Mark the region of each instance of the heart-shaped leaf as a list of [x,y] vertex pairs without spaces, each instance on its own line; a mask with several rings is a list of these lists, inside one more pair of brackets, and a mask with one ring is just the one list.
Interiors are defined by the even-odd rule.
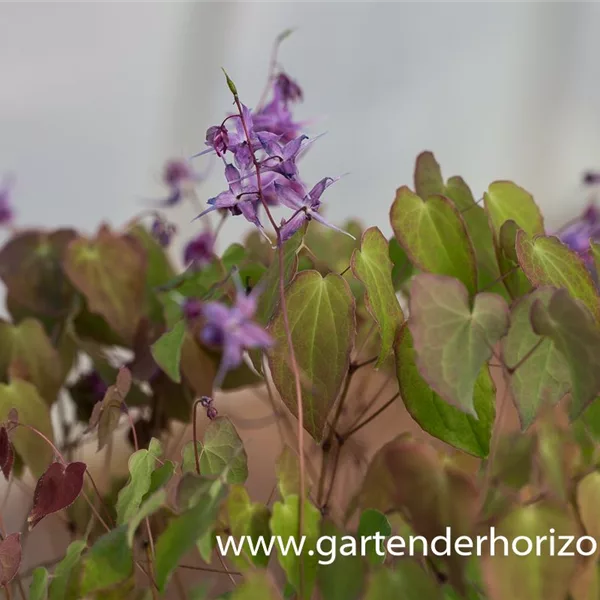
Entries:
[[412,337],[409,328],[405,324],[401,329],[395,346],[396,360],[396,372],[402,401],[413,418],[427,433],[457,448],[479,457],[484,457],[488,455],[495,413],[496,388],[490,376],[487,365],[483,365],[475,382],[473,403],[477,418],[465,413],[446,402],[431,389],[421,376],[416,365]]
[[396,238],[407,253],[414,265],[426,272],[454,277],[462,281],[472,295],[477,291],[477,274],[474,250],[463,219],[450,200],[443,196],[431,196],[425,201],[404,186],[398,189],[390,214],[390,220]]
[[75,290],[63,271],[61,263],[66,247],[76,236],[75,230],[60,229],[55,231],[25,231],[12,237],[0,251],[0,276],[13,300],[34,313],[55,318],[65,317],[72,310]]
[[147,497],[141,505],[139,510],[133,515],[128,524],[127,533],[127,541],[130,547],[132,547],[135,533],[140,524],[148,517],[159,510],[165,503],[166,499],[166,491],[160,488],[158,491]]
[[572,419],[577,418],[600,392],[600,327],[583,304],[576,300],[564,289],[559,289],[552,295],[546,307],[540,300],[536,300],[531,306],[531,320],[533,331],[537,334],[549,338],[567,363],[570,375],[572,400],[569,413]]
[[133,573],[133,558],[131,549],[127,542],[127,526],[122,526],[108,532],[97,540],[89,552],[84,556],[82,568],[80,593],[84,597],[88,597],[95,592],[112,587],[128,578]]
[[532,196],[524,189],[510,181],[496,181],[491,184],[484,196],[485,209],[487,213],[494,232],[498,239],[501,227],[507,220],[512,220],[529,235],[532,236],[544,233],[544,225],[541,213]]
[[[33,427],[46,436],[49,440],[53,442],[53,431],[48,407],[33,385],[27,382],[16,379],[7,384],[0,384],[0,421],[7,421],[12,410],[17,409],[20,423]],[[34,432],[23,427],[18,427],[11,434],[12,441],[15,449],[25,464],[32,472],[34,476],[38,477],[46,470],[52,459],[52,450],[44,440]]]
[[76,500],[83,488],[83,480],[86,469],[85,463],[75,462],[67,464],[56,462],[51,464],[38,481],[34,493],[33,506],[28,517],[28,521],[30,530],[34,527],[45,517],[68,507]]
[[[366,508],[374,508],[384,513],[398,511],[409,516],[409,522],[415,534],[423,536],[430,541],[437,536],[446,534],[446,528],[450,528],[454,539],[461,535],[470,535],[476,519],[479,502],[478,490],[471,476],[458,469],[448,461],[444,461],[430,445],[403,434],[383,446],[375,455],[369,466],[361,491],[360,506]],[[456,553],[444,558],[450,567],[449,574],[454,585],[462,586],[465,559]]]
[[519,263],[531,283],[536,287],[547,286],[566,289],[574,297],[582,301],[588,308],[596,320],[600,321],[600,298],[592,278],[582,259],[565,245],[557,237],[539,237],[531,238],[523,231],[518,231],[516,241],[516,249]]
[[235,588],[228,600],[279,600],[280,596],[277,592],[275,587],[269,578],[267,572],[263,571],[255,571],[249,573],[243,582]]
[[[368,509],[361,513],[357,534],[361,540],[369,538],[373,539],[374,535],[378,534],[386,538],[391,534],[392,530],[389,522],[386,516],[378,510],[372,509]],[[372,565],[382,564],[385,560],[385,551],[382,547],[380,550],[374,540],[371,544],[369,539],[366,543],[361,541],[361,554],[365,555]],[[379,553],[381,549],[384,553]]]
[[64,269],[73,284],[86,298],[90,311],[104,317],[109,325],[129,344],[133,341],[142,313],[145,294],[147,260],[143,248],[139,242],[130,236],[123,236],[111,232],[107,226],[103,225],[94,239],[78,238],[70,242],[65,253]]
[[[224,417],[218,417],[210,422],[205,432],[203,442],[197,441],[200,467],[200,473],[205,476],[219,476],[224,475],[228,483],[237,484],[244,483],[248,476],[247,456],[243,443],[231,421]],[[196,467],[193,440],[182,449],[182,472],[196,472]]]
[[[287,312],[297,363],[301,376],[304,423],[306,430],[317,440],[321,439],[328,414],[337,397],[350,364],[350,354],[354,344],[355,332],[354,299],[345,280],[337,274],[330,274],[323,278],[317,271],[304,271],[299,274],[286,291]],[[283,316],[280,311],[271,323],[270,332],[278,344],[269,355],[269,363],[273,380],[285,404],[294,415],[298,415],[294,374],[291,369]]]
[[129,459],[128,465],[130,476],[128,483],[123,487],[119,493],[116,505],[117,521],[120,525],[126,523],[138,512],[145,495],[149,492],[152,481],[152,475],[156,467],[157,463],[156,459],[162,454],[162,448],[160,442],[153,438],[150,443],[149,448],[136,451]]
[[378,228],[374,227],[365,231],[362,237],[360,250],[355,250],[352,256],[351,263],[352,273],[365,285],[365,304],[378,325],[381,339],[381,347],[377,366],[382,366],[392,349],[395,336],[398,329],[404,318],[403,313],[394,289],[391,275],[393,266],[389,258],[388,242]]
[[[490,600],[564,600],[567,596],[571,579],[576,567],[577,560],[575,556],[561,556],[558,550],[552,553],[549,550],[549,543],[541,544],[541,551],[535,548],[536,540],[547,537],[549,530],[556,541],[569,539],[559,536],[576,536],[577,530],[573,519],[566,511],[544,502],[516,508],[495,527],[494,535],[496,539],[494,551],[491,547],[491,540],[486,543],[481,561],[486,590]],[[527,550],[529,543],[534,546],[528,553],[519,555]],[[502,540],[501,535],[507,539],[506,543]],[[511,550],[516,546],[517,552]]]
[[0,586],[6,587],[18,572],[21,562],[21,556],[22,552],[20,539],[21,533],[12,533],[0,541]]
[[409,328],[412,334],[418,370],[433,390],[449,403],[466,413],[477,416],[473,403],[474,387],[483,365],[492,357],[493,346],[501,339],[508,329],[508,307],[502,297],[489,293],[481,293],[476,296],[471,307],[468,292],[461,282],[449,277],[421,273],[414,278],[411,287]]
[[553,288],[539,288],[520,299],[511,307],[510,326],[507,336],[502,340],[502,355],[508,367],[519,366],[509,377],[509,383],[519,415],[522,428],[526,429],[533,421],[543,405],[553,406],[569,391],[571,384],[568,366],[564,358],[550,339],[543,339],[535,333],[531,325],[530,314],[533,303],[539,300],[546,309],[554,292]]
[[55,401],[65,375],[63,362],[58,352],[52,345],[41,323],[35,319],[25,318],[17,326],[0,320],[0,339],[3,347],[0,356],[0,368],[6,372],[10,370],[19,374],[19,378],[29,381],[34,384],[49,405]]
[[184,320],[180,320],[168,331],[161,336],[152,346],[152,355],[157,363],[161,368],[174,382],[181,382],[180,364],[182,347],[185,339],[186,331],[186,324]]
[[[302,570],[300,564],[300,557],[294,553],[283,552],[278,547],[278,561],[285,572],[289,582],[296,590],[300,590],[300,577],[302,576],[304,600],[311,598],[317,572],[319,556],[315,550],[320,533],[321,513],[309,501],[305,501],[304,509],[303,534],[304,545],[302,549]],[[273,535],[286,539],[295,538],[298,544],[298,518],[299,500],[298,496],[292,495],[285,498],[284,502],[276,502],[273,506],[270,527]]]

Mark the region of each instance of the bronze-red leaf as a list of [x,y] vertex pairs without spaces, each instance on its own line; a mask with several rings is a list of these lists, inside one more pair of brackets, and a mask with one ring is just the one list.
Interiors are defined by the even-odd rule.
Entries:
[[14,452],[10,441],[8,435],[7,429],[4,427],[0,427],[0,468],[6,479],[8,480],[14,463]]
[[83,487],[83,480],[86,469],[85,463],[79,462],[74,462],[67,465],[54,461],[38,481],[34,494],[34,505],[28,517],[29,526],[30,530],[46,516],[68,507],[76,500]]
[[0,586],[5,586],[14,578],[18,571],[21,563],[21,559],[22,551],[20,539],[21,533],[14,533],[7,536],[4,540],[0,541]]

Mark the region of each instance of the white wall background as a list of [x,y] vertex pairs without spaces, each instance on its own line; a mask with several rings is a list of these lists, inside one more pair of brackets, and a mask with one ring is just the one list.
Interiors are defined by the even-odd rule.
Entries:
[[[396,186],[411,182],[414,158],[422,149],[433,149],[447,176],[461,173],[479,195],[493,179],[511,178],[533,192],[553,227],[574,214],[587,200],[579,184],[582,170],[600,166],[600,35],[600,4],[588,3],[91,3],[0,3],[0,172],[12,171],[19,177],[15,193],[20,225],[74,225],[91,231],[102,218],[118,224],[138,212],[146,199],[161,195],[160,171],[165,157],[191,154],[202,148],[206,127],[220,121],[232,103],[219,67],[226,66],[247,105],[256,102],[264,85],[272,39],[288,26],[298,29],[282,48],[281,61],[303,87],[306,98],[299,115],[325,117],[314,129],[329,132],[307,156],[303,173],[308,182],[329,174],[352,173],[326,193],[327,215],[337,222],[352,214],[390,231],[387,214]],[[223,189],[220,168],[198,192],[205,199]],[[181,212],[186,236],[198,229],[191,209]],[[230,241],[240,234],[243,222],[228,224],[225,235]]]

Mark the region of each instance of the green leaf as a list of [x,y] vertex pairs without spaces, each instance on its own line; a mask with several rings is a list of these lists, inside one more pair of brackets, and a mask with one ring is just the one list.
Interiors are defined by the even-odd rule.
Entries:
[[408,411],[418,424],[429,434],[459,449],[479,457],[486,457],[489,452],[491,435],[495,416],[496,389],[486,364],[482,367],[475,382],[473,397],[473,403],[477,418],[463,412],[446,402],[431,389],[421,376],[416,365],[412,337],[408,327],[402,326],[395,346],[396,358],[396,370],[401,398]]
[[129,521],[127,529],[127,542],[130,547],[132,547],[136,530],[143,521],[148,517],[159,510],[166,503],[166,493],[164,489],[160,489],[145,499],[138,511],[133,515]]
[[502,296],[508,301],[510,297],[504,284],[501,280],[501,273],[499,267],[494,244],[494,239],[487,215],[482,207],[476,204],[470,189],[461,177],[451,177],[446,184],[444,194],[453,201],[465,222],[468,233],[475,253],[477,266],[477,281],[478,289],[497,293]]
[[146,501],[147,498],[155,492],[164,487],[168,484],[175,472],[177,466],[174,462],[167,460],[160,466],[153,471],[151,475],[151,482],[150,487],[143,500]]
[[476,296],[471,307],[467,290],[459,281],[448,277],[421,273],[414,278],[411,287],[409,328],[412,334],[418,371],[433,390],[449,403],[466,413],[477,416],[474,406],[474,387],[483,365],[491,358],[493,347],[508,330],[508,307],[502,297],[489,293],[481,293]]
[[[321,596],[325,600],[356,600],[361,595],[365,573],[365,565],[359,553],[348,554],[339,552],[348,540],[332,522],[328,521],[323,525],[322,538],[328,535],[332,543],[332,549],[336,550],[335,556],[330,557],[321,555],[321,564],[318,569],[317,580]],[[326,559],[331,560],[335,559],[329,564],[323,564]]]
[[[261,537],[266,541],[270,536],[269,522],[272,515],[268,507],[259,503],[252,503],[246,489],[241,486],[235,486],[231,488],[226,504],[229,524],[232,535],[239,539],[243,538],[252,540],[256,544]],[[270,556],[264,552],[262,549],[253,555],[248,552],[248,557],[256,566],[266,567],[269,561]]]
[[571,297],[566,289],[559,289],[552,295],[546,307],[539,299],[533,303],[531,310],[531,321],[534,332],[550,338],[567,363],[570,375],[572,400],[569,412],[572,419],[576,419],[600,392],[600,327],[583,305]]
[[[278,561],[285,572],[288,580],[296,590],[300,590],[300,577],[302,572],[304,599],[307,600],[311,598],[317,572],[319,556],[315,550],[320,533],[320,527],[321,513],[306,499],[304,506],[303,536],[305,541],[302,553],[302,571],[300,569],[300,558],[293,550],[284,555],[278,547]],[[276,502],[273,506],[270,526],[273,536],[279,536],[286,541],[293,537],[298,544],[298,522],[299,496],[292,495],[285,498],[284,502]]]
[[586,408],[582,415],[582,420],[585,424],[586,428],[596,443],[600,441],[600,397],[598,397]]
[[82,552],[86,547],[86,542],[82,540],[78,540],[71,543],[68,547],[64,558],[58,564],[55,568],[50,582],[49,591],[49,600],[65,600],[68,588],[70,583],[72,572],[76,568],[80,561]]
[[369,581],[365,600],[388,600],[394,598],[405,600],[441,600],[440,591],[435,581],[413,560],[403,560],[393,568],[382,568],[373,573]]
[[37,567],[32,574],[32,578],[29,589],[29,600],[46,600],[47,596],[48,582],[48,571],[43,567]]
[[[33,427],[39,431],[51,441],[54,439],[49,409],[32,384],[16,379],[7,384],[0,384],[0,420],[7,420],[11,409],[15,408],[18,412],[19,422]],[[10,436],[17,452],[36,478],[40,477],[52,460],[53,452],[47,443],[34,432],[23,427],[18,427]]]
[[171,520],[165,531],[159,537],[156,544],[156,553],[155,572],[156,582],[161,592],[164,592],[172,572],[177,566],[183,556],[193,548],[200,539],[210,531],[217,516],[221,501],[226,491],[219,481],[215,481],[208,492],[199,496],[196,504],[179,516]]
[[[219,476],[224,475],[228,483],[237,484],[244,483],[248,477],[247,456],[242,441],[230,420],[224,417],[218,417],[210,422],[205,432],[203,442],[198,441],[198,450],[201,474],[205,476]],[[196,467],[193,440],[182,449],[182,472],[196,472]]]
[[[550,530],[555,540],[561,540],[564,535],[577,536],[577,528],[568,513],[545,502],[516,508],[503,519],[495,528],[495,537],[504,536],[508,539],[509,549],[506,557],[503,542],[499,539],[495,545],[495,555],[491,556],[490,542],[487,543],[481,560],[483,575],[489,600],[563,600],[567,597],[571,578],[576,568],[577,556],[560,556],[558,550],[551,554],[549,550],[549,543],[542,544],[540,553],[536,549],[536,540],[540,536],[547,536]],[[521,552],[527,549],[528,544],[522,538],[526,536],[533,545],[532,552],[521,556],[511,551],[517,537],[521,539],[517,543],[517,549]]]
[[508,219],[513,221],[530,236],[544,234],[544,225],[542,215],[531,194],[519,186],[509,181],[496,181],[491,184],[484,196],[485,209],[487,213],[495,235],[499,236],[501,227]]
[[[357,534],[360,540],[379,534],[385,538],[391,534],[391,526],[386,516],[382,513],[374,509],[367,509],[361,514]],[[375,543],[375,539],[367,542],[366,547],[361,545],[361,552],[365,549],[364,554],[372,565],[382,564],[385,559],[385,551],[383,543],[379,545]],[[377,550],[382,550],[384,554],[379,554]]]
[[133,558],[131,549],[127,542],[127,526],[121,526],[105,534],[97,540],[89,552],[84,556],[81,583],[81,595],[84,597],[90,594],[113,586],[127,579],[133,573]]
[[547,309],[554,290],[550,288],[539,288],[516,302],[511,308],[510,327],[507,335],[502,342],[502,354],[506,363],[510,368],[519,365],[516,371],[509,376],[510,387],[519,415],[522,429],[529,427],[543,405],[553,406],[561,400],[569,390],[571,385],[567,363],[550,339],[543,339],[534,332],[530,319],[531,306],[538,300]]
[[404,284],[411,278],[414,273],[414,268],[409,259],[405,251],[395,238],[392,238],[389,242],[389,249],[388,251],[389,257],[393,265],[392,272],[392,282],[395,290],[399,290],[403,288]]
[[31,318],[25,318],[17,326],[0,320],[0,339],[2,347],[0,351],[0,367],[5,373],[12,369],[19,373],[20,378],[29,381],[34,384],[48,405],[53,404],[57,398],[58,393],[66,375],[64,363],[57,350],[53,346],[42,325],[38,320]]
[[299,460],[297,455],[290,446],[285,445],[281,454],[278,458],[275,465],[276,471],[276,476],[281,497],[285,498],[290,495],[298,495],[300,489]]
[[[338,395],[350,364],[350,354],[353,348],[356,329],[354,311],[355,303],[347,283],[339,275],[330,274],[323,278],[317,271],[305,271],[300,273],[286,291],[287,312],[298,369],[301,375],[304,427],[317,441],[321,439],[328,414]],[[289,364],[289,356],[283,316],[280,311],[271,324],[270,331],[277,344],[268,356],[272,377],[284,403],[294,415],[298,416],[295,379]]]
[[431,196],[428,200],[424,201],[405,186],[397,190],[396,197],[390,212],[390,221],[396,237],[416,267],[427,272],[454,277],[462,281],[472,295],[477,290],[477,274],[474,251],[463,219],[452,203],[445,196]]
[[247,575],[245,581],[236,587],[228,600],[278,600],[278,596],[273,585],[269,579],[266,571],[256,571]]
[[[279,304],[280,294],[279,287],[280,271],[278,254],[276,254],[273,259],[271,264],[258,284],[262,290],[261,294],[259,297],[255,318],[256,322],[263,325],[267,325],[273,317]],[[304,230],[302,229],[292,236],[289,240],[284,243],[283,248],[284,283],[286,287],[295,276],[297,271],[298,261],[298,253],[302,245],[303,241]]]
[[351,261],[351,266],[354,276],[362,282],[366,289],[365,298],[366,306],[378,325],[381,339],[381,347],[377,367],[384,363],[392,349],[396,333],[403,320],[404,316],[394,289],[391,276],[393,266],[389,258],[389,251],[387,241],[379,229],[374,227],[365,231],[362,237],[360,250],[354,250]]
[[122,524],[127,523],[139,510],[144,497],[149,491],[152,483],[152,474],[156,467],[156,458],[162,454],[162,450],[160,442],[153,438],[150,443],[149,450],[141,449],[132,454],[128,461],[128,465],[130,476],[128,483],[119,493],[116,505],[117,519],[117,523]]
[[161,369],[174,381],[178,383],[181,381],[180,365],[181,353],[186,334],[186,324],[184,320],[180,320],[168,331],[161,336],[151,347],[152,356]]
[[600,474],[597,470],[585,476],[578,484],[576,491],[576,498],[577,506],[581,520],[587,534],[595,538],[596,540],[600,538],[600,521],[597,508],[600,502]]
[[426,151],[420,154],[416,160],[414,175],[414,183],[416,192],[423,200],[427,200],[431,195],[444,195],[445,186],[440,167],[432,152]]
[[125,236],[112,233],[107,226],[103,225],[94,239],[78,238],[71,241],[68,246],[64,258],[63,266],[71,282],[86,298],[90,311],[104,317],[109,325],[128,343],[132,342],[142,315],[146,290],[146,277],[147,261],[145,252],[140,242],[131,236]]
[[536,287],[547,286],[566,289],[575,298],[579,299],[585,304],[596,319],[600,321],[600,299],[593,280],[581,258],[566,246],[556,237],[538,237],[531,239],[523,231],[519,231],[516,240],[516,249],[520,265],[531,283]]

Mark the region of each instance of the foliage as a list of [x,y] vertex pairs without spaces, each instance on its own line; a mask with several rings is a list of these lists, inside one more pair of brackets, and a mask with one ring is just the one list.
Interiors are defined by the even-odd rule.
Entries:
[[[60,563],[33,568],[27,583],[31,599],[158,598],[177,593],[186,598],[369,600],[400,598],[452,600],[590,600],[600,595],[597,541],[600,536],[600,295],[598,289],[600,214],[591,206],[579,221],[552,236],[532,195],[512,181],[492,181],[479,202],[461,177],[445,178],[432,152],[418,155],[413,182],[400,182],[395,197],[375,200],[390,203],[389,233],[350,220],[338,228],[322,216],[323,195],[339,178],[325,177],[309,189],[299,176],[299,159],[317,138],[306,138],[290,107],[303,97],[299,85],[276,69],[268,77],[273,99],[252,111],[242,104],[236,84],[226,75],[235,112],[207,131],[206,151],[224,159],[227,189],[209,200],[198,224],[200,232],[184,249],[185,268],[178,273],[167,250],[176,228],[167,220],[168,207],[194,197],[200,180],[191,161],[170,161],[165,169],[168,198],[123,227],[101,224],[93,236],[70,229],[14,231],[0,252],[0,276],[6,287],[8,319],[0,322],[0,469],[6,479],[36,478],[27,525],[31,530],[60,515],[74,536]],[[261,461],[222,401],[223,391],[252,389],[271,398],[275,419],[285,414],[296,432],[271,451],[276,462],[273,491],[257,496],[248,484]],[[129,445],[128,477],[122,481],[109,471],[110,489],[100,488],[76,449],[88,442],[109,457],[124,432]],[[25,532],[0,519],[0,584],[13,597],[27,575],[21,566]],[[230,218],[245,218],[253,228],[243,241],[217,252],[217,236]],[[173,452],[173,424],[191,424],[191,439]],[[393,410],[406,410],[415,425],[411,433],[396,426]],[[573,556],[560,556],[561,535],[580,539]],[[196,569],[195,587],[184,590],[180,569]],[[362,398],[387,380],[390,398]],[[493,545],[490,531],[505,537],[507,553]],[[541,551],[522,554],[529,541],[545,540]],[[339,471],[350,463],[353,477],[341,481]],[[217,228],[205,220],[215,211],[221,218]],[[512,412],[519,424],[510,431],[506,415]],[[454,544],[448,552],[428,552],[448,542]],[[358,371],[368,385],[357,390]]]

